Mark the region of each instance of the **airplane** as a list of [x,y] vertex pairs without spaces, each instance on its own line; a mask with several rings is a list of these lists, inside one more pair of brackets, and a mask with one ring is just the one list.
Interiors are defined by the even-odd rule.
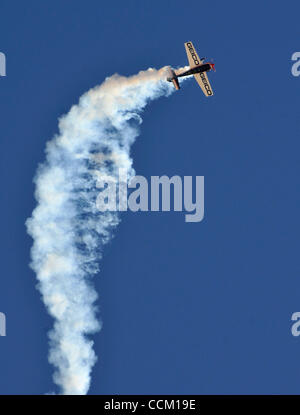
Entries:
[[188,76],[193,75],[201,88],[206,97],[212,96],[213,92],[211,86],[207,77],[206,72],[213,69],[215,72],[215,67],[214,63],[208,62],[204,63],[205,58],[199,58],[195,49],[191,41],[184,43],[188,59],[189,65],[189,69],[182,72],[176,71],[170,67],[167,79],[167,81],[172,82],[176,90],[180,89],[178,78]]

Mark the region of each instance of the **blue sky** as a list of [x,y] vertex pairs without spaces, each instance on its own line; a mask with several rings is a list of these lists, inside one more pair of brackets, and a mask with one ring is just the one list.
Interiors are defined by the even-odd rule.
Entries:
[[191,393],[195,394],[270,393],[298,394],[300,389],[300,339],[291,335],[291,314],[300,309],[299,244],[299,98],[300,79],[291,76],[291,54],[299,49],[299,2],[289,1],[283,4],[267,1],[238,2],[126,1],[65,1],[31,2],[2,1],[0,11],[0,50],[7,56],[7,77],[0,79],[1,258],[0,309],[7,317],[7,337],[0,337],[0,394],[40,394],[56,390],[51,379],[53,369],[47,362],[47,331],[53,326],[36,289],[35,274],[28,268],[31,239],[26,233],[24,222],[35,206],[33,179],[38,163],[43,162],[45,144],[57,131],[57,118],[77,102],[80,95],[115,72],[128,76],[148,67],[177,66],[187,64],[183,42],[191,40],[201,55],[214,58],[217,71],[209,76],[216,95],[207,100],[195,82],[189,80],[179,92],[151,103],[144,112],[141,134],[132,150],[136,173],[142,175],[205,175],[205,219],[199,223],[185,223],[183,213],[125,213],[112,244],[106,247],[99,276],[95,279],[103,330],[94,337],[98,361],[94,369],[90,394],[125,393]]

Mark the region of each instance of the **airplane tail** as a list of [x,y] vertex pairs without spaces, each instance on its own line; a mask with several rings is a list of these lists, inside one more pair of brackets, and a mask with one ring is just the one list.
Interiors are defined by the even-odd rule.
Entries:
[[168,82],[172,82],[176,90],[179,90],[180,88],[178,78],[175,73],[174,70],[169,67],[168,71],[168,75],[167,80]]
[[179,90],[180,88],[178,80],[178,78],[176,77],[172,79],[172,82],[176,90]]

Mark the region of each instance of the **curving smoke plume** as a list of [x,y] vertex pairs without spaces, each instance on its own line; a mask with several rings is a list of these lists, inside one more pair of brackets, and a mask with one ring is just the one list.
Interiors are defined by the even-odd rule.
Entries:
[[113,230],[120,220],[117,212],[98,212],[96,204],[96,199],[99,192],[96,181],[106,176],[116,177],[120,168],[130,177],[134,173],[130,156],[130,148],[138,134],[138,126],[141,122],[140,113],[149,101],[172,92],[173,86],[165,81],[167,68],[156,70],[151,68],[128,78],[115,75],[106,79],[103,84],[90,90],[81,97],[78,104],[59,120],[59,134],[46,144],[46,161],[39,167],[35,178],[37,206],[26,223],[28,232],[33,238],[33,246],[31,252],[31,266],[36,273],[38,281],[38,288],[49,313],[54,319],[54,326],[49,334],[50,342],[49,362],[55,366],[54,381],[59,387],[62,394],[86,394],[89,389],[91,370],[96,360],[92,341],[87,337],[101,328],[97,320],[95,302],[97,295],[92,285],[91,277],[98,272],[98,265],[104,244],[110,240]]

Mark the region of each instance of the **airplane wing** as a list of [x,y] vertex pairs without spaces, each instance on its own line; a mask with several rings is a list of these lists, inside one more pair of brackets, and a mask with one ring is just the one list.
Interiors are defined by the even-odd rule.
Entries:
[[196,80],[201,88],[204,94],[208,97],[213,95],[213,92],[211,86],[207,77],[206,72],[203,72],[194,74]]
[[187,42],[185,43],[184,43],[187,55],[190,68],[193,68],[202,64],[202,62],[197,54],[197,53],[192,43],[193,42]]

